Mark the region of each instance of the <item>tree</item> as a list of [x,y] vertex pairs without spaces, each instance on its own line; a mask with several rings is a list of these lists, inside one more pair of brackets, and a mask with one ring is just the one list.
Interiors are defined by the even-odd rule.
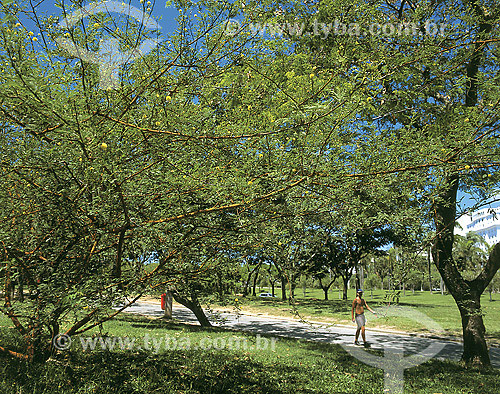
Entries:
[[[97,28],[108,23],[108,15],[100,13],[67,30],[57,29],[55,18],[36,15],[34,9],[11,3],[1,8],[0,49],[0,141],[1,147],[0,219],[1,259],[0,278],[5,289],[11,290],[20,273],[24,286],[33,296],[21,304],[7,290],[1,311],[13,321],[23,344],[18,352],[0,345],[0,352],[29,360],[45,361],[54,350],[53,341],[59,334],[78,335],[118,315],[111,307],[127,298],[131,303],[152,286],[164,287],[176,284],[176,298],[199,311],[197,280],[211,280],[218,271],[200,263],[207,260],[228,231],[240,235],[255,218],[251,212],[262,207],[303,182],[304,176],[269,170],[292,156],[281,148],[288,139],[288,131],[269,123],[269,118],[286,115],[287,109],[275,110],[284,99],[275,96],[276,85],[237,60],[243,52],[251,52],[246,36],[226,37],[218,21],[230,11],[215,3],[204,8],[200,25],[180,32],[158,46],[157,50],[120,69],[118,89],[99,89],[99,70],[82,59],[68,58],[69,54],[50,44],[58,37],[65,37],[79,46],[98,50],[100,41],[113,37],[132,47],[158,33],[143,29],[131,18],[116,20],[116,31]],[[158,252],[159,263],[151,272],[145,269],[144,257]],[[253,66],[268,62],[261,56],[255,56]],[[199,260],[189,258],[199,249],[204,251]],[[39,35],[26,30],[27,25],[38,27]]]
[[500,284],[500,275],[497,271],[497,273],[492,280],[488,286],[489,297],[489,301],[491,302],[493,301],[492,296],[492,294],[494,291],[499,292]]
[[472,280],[464,279],[453,259],[452,251],[454,238],[453,229],[455,223],[456,205],[456,196],[458,185],[458,177],[452,177],[451,181],[453,186],[445,189],[440,197],[441,201],[436,206],[436,220],[437,238],[433,253],[436,265],[458,306],[462,319],[464,346],[463,360],[468,363],[477,363],[481,365],[490,365],[488,350],[485,339],[485,329],[481,313],[480,297],[500,267],[500,244],[495,245],[480,273]]
[[333,284],[341,274],[342,268],[345,262],[346,256],[344,246],[334,235],[328,233],[328,229],[323,229],[319,231],[313,227],[311,231],[314,235],[309,238],[308,248],[304,258],[304,271],[318,281],[320,287],[324,293],[324,300],[328,300],[328,291]]
[[373,290],[378,288],[381,282],[379,277],[375,274],[369,274],[366,279],[365,281],[365,285],[370,289],[370,296],[372,299],[373,295]]
[[[396,199],[418,201],[420,215],[416,215],[415,208],[407,205],[387,221],[407,223],[432,218],[436,232],[433,250],[434,262],[456,302],[462,316],[464,343],[463,361],[468,364],[476,362],[484,366],[490,365],[478,298],[498,268],[496,246],[479,275],[472,282],[462,278],[452,258],[453,238],[458,189],[476,192],[486,198],[499,178],[493,171],[498,167],[497,157],[499,146],[495,131],[499,123],[498,90],[495,86],[499,71],[496,27],[500,16],[498,9],[491,3],[466,0],[457,2],[446,1],[418,3],[404,1],[388,2],[362,2],[353,6],[334,1],[321,2],[317,13],[303,8],[304,19],[323,22],[335,15],[342,15],[343,24],[392,25],[393,33],[365,34],[354,37],[347,35],[330,35],[326,40],[312,35],[295,39],[298,50],[314,54],[316,67],[327,70],[336,63],[338,72],[357,92],[363,92],[352,126],[349,161],[345,173],[376,188],[383,184],[397,186],[387,198]],[[442,22],[454,20],[453,28],[430,34],[429,18]]]
[[464,277],[469,280],[473,279],[478,275],[488,256],[488,246],[482,237],[475,233],[469,232],[465,237],[457,235],[455,235],[453,250],[453,257],[458,269]]

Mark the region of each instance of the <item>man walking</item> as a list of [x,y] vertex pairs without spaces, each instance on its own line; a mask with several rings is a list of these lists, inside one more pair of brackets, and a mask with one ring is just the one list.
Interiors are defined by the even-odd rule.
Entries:
[[376,314],[367,304],[365,300],[362,297],[364,292],[358,288],[356,297],[353,302],[351,313],[352,321],[356,321],[357,325],[357,329],[355,337],[355,341],[354,344],[359,346],[358,338],[361,331],[361,333],[365,348],[369,346],[366,341],[365,332],[365,327],[366,319],[364,315],[364,309],[365,307],[370,311],[375,314]]

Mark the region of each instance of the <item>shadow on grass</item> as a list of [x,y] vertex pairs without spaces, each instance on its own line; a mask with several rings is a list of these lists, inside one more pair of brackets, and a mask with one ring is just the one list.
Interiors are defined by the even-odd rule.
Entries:
[[459,364],[448,361],[442,361],[433,359],[419,366],[405,371],[405,386],[410,388],[409,392],[417,392],[425,390],[430,393],[439,392],[451,392],[462,393],[465,387],[467,393],[476,394],[491,394],[498,393],[498,387],[500,379],[500,371],[497,369],[486,370],[482,371],[467,369]]
[[[152,319],[143,316],[137,315],[131,318],[127,316],[123,318],[117,318],[116,320],[128,321],[133,328],[142,328],[150,330],[164,330],[195,333],[234,333],[240,336],[252,338],[256,337],[256,333],[251,331],[242,331],[241,329],[224,326],[203,327],[174,320],[165,320],[160,318]],[[278,335],[280,339],[285,338],[285,337],[275,333],[260,332],[257,335],[267,338],[274,338]]]
[[[156,354],[151,351],[106,351],[86,352],[75,350],[59,354],[44,364],[28,364],[24,362],[0,357],[0,394],[27,392],[40,394],[113,393],[226,393],[230,394],[269,393],[277,394],[286,393],[324,393],[377,394],[382,392],[382,371],[365,365],[351,356],[337,345],[290,339],[280,339],[277,351],[258,354],[245,351],[219,350],[171,350]],[[433,360],[405,372],[405,383],[408,393],[426,394],[431,393],[464,393],[463,389],[467,388],[467,394],[493,394],[500,383],[499,370],[481,373],[467,370],[455,363]],[[137,316],[123,316],[119,319],[139,327],[212,333],[223,329],[216,327],[211,329]],[[239,332],[239,335],[253,335]]]
[[[330,300],[328,301],[311,299],[307,300],[296,300],[295,304],[298,309],[310,310],[314,310],[314,313],[320,314],[337,313],[345,313],[350,314],[352,305],[352,300]],[[373,307],[377,307],[385,305],[382,299],[376,300],[368,300],[366,299],[368,304]]]
[[299,299],[294,301],[293,305],[294,305],[299,309],[310,310],[314,310],[314,313],[320,314],[327,313],[336,313],[340,312],[345,313],[349,312],[351,307],[349,301],[339,300],[331,300],[327,301],[314,299]]
[[423,308],[421,307],[430,308],[442,307],[442,305],[427,304],[417,303],[408,302],[404,301],[400,301],[399,304],[394,304],[397,305],[412,307],[416,309]]
[[218,332],[223,331],[218,327],[203,327],[196,325],[179,322],[175,320],[169,320],[161,318],[150,318],[140,315],[124,314],[115,318],[116,321],[122,321],[130,323],[131,327],[138,328],[153,329],[157,329],[180,330],[194,332]]
[[[336,345],[283,338],[277,353],[266,353],[260,356],[247,351],[173,350],[158,354],[143,351],[93,352],[74,351],[62,353],[44,364],[28,364],[24,362],[0,357],[0,393],[7,394],[25,392],[41,394],[100,393],[104,394],[159,393],[214,393],[243,394],[258,393],[281,394],[290,393],[377,394],[382,392],[383,375],[381,370],[366,366]],[[426,394],[431,393],[463,393],[466,386],[468,394],[493,394],[500,383],[500,371],[479,372],[466,370],[456,363],[433,360],[405,372],[405,385],[408,393]]]
[[[159,393],[218,393],[222,394],[259,393],[279,394],[300,392],[305,394],[320,393],[345,394],[352,391],[332,391],[315,382],[311,371],[307,371],[298,363],[279,362],[267,365],[257,361],[242,352],[211,351],[171,351],[164,354],[155,354],[140,352],[107,352],[93,353],[73,352],[39,365],[30,365],[17,361],[4,362],[0,369],[6,378],[0,384],[0,393],[7,394],[21,392],[52,393],[64,394],[89,392],[106,394]],[[12,386],[12,391],[7,390]]]
[[[405,370],[405,392],[412,393],[465,393],[464,388],[467,388],[467,394],[494,394],[498,393],[498,386],[500,382],[500,369],[479,370],[475,369],[467,369],[459,363],[443,360],[431,359],[423,364],[409,369]],[[343,365],[346,371],[350,372],[359,369],[363,363],[350,355],[345,351],[339,347],[336,350],[333,345],[322,343],[307,342],[305,345],[310,352],[315,352],[323,354],[330,354],[334,353],[333,361]],[[383,350],[367,349],[366,351],[376,356],[383,357]],[[374,371],[381,371],[380,369],[370,368]]]
[[[111,393],[178,393],[182,392],[197,393],[284,393],[279,387],[279,379],[271,380],[262,365],[247,358],[221,353],[215,357],[206,352],[194,355],[183,351],[172,351],[167,354],[153,355],[149,353],[126,353],[104,352],[88,354],[82,353],[71,353],[67,358],[50,361],[44,365],[30,365],[20,362],[12,361],[1,368],[4,376],[9,377],[4,383],[10,383],[18,389],[22,386],[22,392],[51,393],[74,393],[78,392]],[[277,372],[281,374],[294,375],[298,373],[294,368],[284,366]],[[0,392],[6,393],[5,386]]]

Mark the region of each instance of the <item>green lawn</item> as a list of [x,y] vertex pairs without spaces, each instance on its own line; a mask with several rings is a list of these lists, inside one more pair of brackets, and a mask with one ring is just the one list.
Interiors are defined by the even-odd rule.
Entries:
[[[288,302],[284,302],[279,299],[247,297],[238,299],[243,311],[282,316],[289,316],[296,310],[303,318],[328,322],[346,324],[352,324],[350,319],[352,301],[355,296],[355,289],[350,289],[348,293],[349,299],[347,303],[338,299],[338,290],[333,290],[329,295],[330,301],[324,301],[323,292],[319,289],[307,289],[305,298],[302,289],[296,289],[296,295],[295,307],[290,307]],[[415,291],[414,296],[410,289],[405,296],[401,295],[399,305],[415,308],[437,322],[443,329],[445,333],[453,335],[461,335],[461,323],[459,311],[451,295],[447,294],[434,293]],[[493,302],[489,302],[489,294],[484,294],[482,298],[482,304],[486,329],[488,337],[492,342],[500,343],[500,294],[493,294]],[[398,330],[409,331],[426,332],[425,326],[418,322],[409,319],[390,316],[386,317],[374,317],[368,311],[367,315],[369,322],[367,327],[390,327]],[[373,310],[388,305],[384,300],[385,292],[379,290],[373,292],[373,299],[368,290],[363,297]],[[281,295],[280,291],[275,291],[277,296]],[[261,290],[268,291],[268,287]]]
[[[0,394],[27,393],[33,394],[74,393],[277,393],[326,393],[379,394],[383,392],[383,371],[365,365],[350,356],[338,346],[280,338],[272,349],[270,341],[267,348],[256,348],[258,338],[249,334],[177,324],[130,315],[122,315],[119,319],[105,324],[103,331],[112,337],[123,336],[136,339],[137,343],[143,345],[145,334],[159,341],[168,338],[171,344],[169,350],[162,346],[158,353],[152,350],[108,350],[82,351],[79,337],[73,338],[73,345],[69,351],[62,352],[43,365],[31,365],[0,356]],[[449,394],[497,394],[500,383],[500,371],[481,372],[463,369],[458,363],[433,361],[409,370],[405,373],[405,394],[420,394],[438,393]],[[12,329],[6,327],[6,319],[1,319],[0,344],[15,341],[15,335],[10,334]],[[229,348],[223,344],[240,343],[247,340],[247,348]],[[195,349],[202,343],[218,345],[219,349]],[[174,337],[178,347],[174,347]]]

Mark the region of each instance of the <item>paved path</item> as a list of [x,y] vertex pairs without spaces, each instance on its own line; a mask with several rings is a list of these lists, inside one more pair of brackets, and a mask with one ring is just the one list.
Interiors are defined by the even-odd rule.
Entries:
[[[352,344],[354,340],[355,326],[349,327],[337,325],[319,324],[309,324],[295,320],[276,317],[229,313],[224,312],[219,315],[225,320],[222,324],[212,316],[208,316],[214,325],[256,333],[338,344]],[[459,360],[461,356],[463,347],[461,343],[448,340],[426,338],[371,330],[367,322],[367,339],[371,344],[373,349],[394,348],[404,349],[405,354],[414,354],[420,352],[432,343],[440,343],[444,345],[443,350],[437,354],[434,358],[444,359]],[[126,312],[161,317],[163,313],[159,304],[145,303],[136,303],[125,310]],[[191,324],[198,324],[197,320],[190,310],[181,306],[174,305],[173,312],[174,319]],[[490,355],[492,363],[496,368],[500,368],[500,348],[490,348]]]

